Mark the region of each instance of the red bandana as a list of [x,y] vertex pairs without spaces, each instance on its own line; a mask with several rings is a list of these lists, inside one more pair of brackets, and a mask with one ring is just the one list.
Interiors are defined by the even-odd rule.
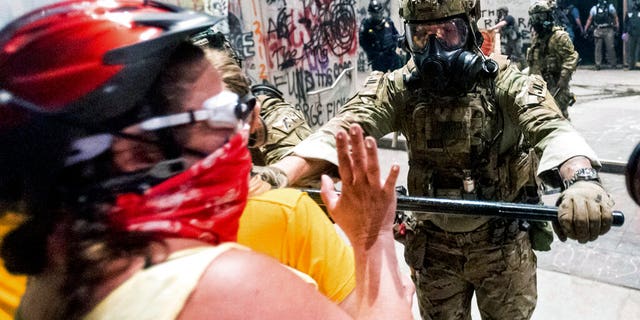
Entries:
[[239,219],[246,204],[248,193],[248,183],[251,166],[251,158],[246,145],[247,139],[241,134],[236,134],[229,142],[207,157],[192,166],[187,170],[151,188],[141,195],[133,193],[118,195],[115,206],[111,214],[114,221],[128,230],[135,231],[155,232],[163,237],[193,238],[216,244],[229,241],[236,241]]

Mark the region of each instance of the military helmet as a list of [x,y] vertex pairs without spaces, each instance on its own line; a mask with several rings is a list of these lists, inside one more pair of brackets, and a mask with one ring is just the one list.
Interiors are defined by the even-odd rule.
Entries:
[[379,2],[375,0],[372,0],[369,4],[368,8],[368,12],[371,13],[381,13],[383,9],[382,4]]
[[528,11],[529,15],[539,14],[546,13],[550,13],[552,12],[552,8],[549,3],[548,1],[538,1],[536,2],[530,6]]
[[407,22],[416,21],[436,20],[461,15],[466,15],[475,19],[479,17],[480,9],[480,5],[479,0],[450,0],[446,1],[440,0],[401,0],[399,12],[400,16]]

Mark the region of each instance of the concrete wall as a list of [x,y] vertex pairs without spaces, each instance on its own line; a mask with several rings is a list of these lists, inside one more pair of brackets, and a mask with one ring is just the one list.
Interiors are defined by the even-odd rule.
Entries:
[[[305,0],[173,0],[164,1],[226,18],[216,28],[226,34],[245,60],[243,67],[255,82],[268,82],[280,89],[295,106],[304,113],[307,120],[312,127],[319,127],[336,114],[340,106],[355,92],[357,84],[365,79],[357,79],[357,71],[364,72],[371,70],[358,44],[358,29],[361,21],[367,14],[368,0],[325,0],[321,1]],[[382,0],[385,9],[396,23],[396,27],[401,28],[398,16],[398,1]]]

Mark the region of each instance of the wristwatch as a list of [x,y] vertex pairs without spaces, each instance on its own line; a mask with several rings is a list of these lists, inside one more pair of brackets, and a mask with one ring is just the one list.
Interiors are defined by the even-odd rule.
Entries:
[[597,170],[593,168],[581,168],[576,170],[574,174],[571,179],[566,179],[563,181],[564,189],[566,189],[573,184],[578,181],[595,181],[599,183],[601,182]]

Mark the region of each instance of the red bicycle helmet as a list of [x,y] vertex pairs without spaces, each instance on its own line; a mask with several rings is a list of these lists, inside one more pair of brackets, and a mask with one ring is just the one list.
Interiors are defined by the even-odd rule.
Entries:
[[[150,1],[116,0],[71,0],[43,7],[26,14],[12,22],[0,31],[0,91],[0,96],[13,96],[37,105],[41,111],[69,116],[76,121],[87,123],[101,122],[125,113],[138,103],[156,77],[164,62],[181,42],[188,41],[189,36],[208,29],[218,21],[215,17],[174,6]],[[25,117],[15,108],[7,107],[12,101],[0,98],[0,127],[11,127],[19,117]]]

